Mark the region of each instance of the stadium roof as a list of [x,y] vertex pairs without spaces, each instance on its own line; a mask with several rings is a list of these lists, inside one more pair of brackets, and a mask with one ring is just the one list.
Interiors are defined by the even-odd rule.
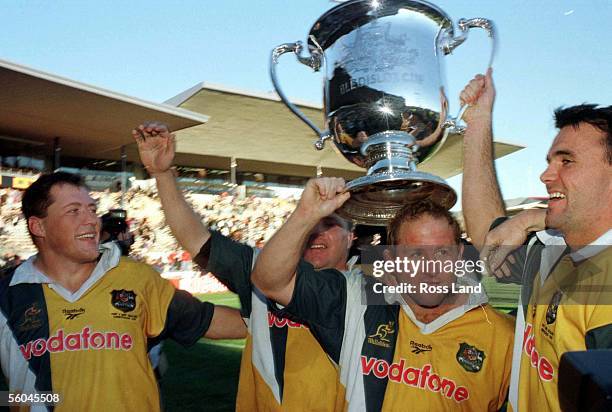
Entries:
[[[291,113],[274,93],[254,93],[206,83],[200,83],[165,102],[196,112],[205,113],[211,117],[206,124],[177,132],[179,159],[181,164],[205,167],[227,169],[233,155],[236,159],[238,170],[284,175],[305,176],[315,176],[317,166],[321,166],[324,175],[354,178],[364,174],[365,170],[354,165],[335,152],[330,141],[324,150],[316,151],[312,145],[316,137],[311,130]],[[450,135],[444,145],[432,160],[418,168],[445,178],[459,174],[462,170],[462,136]],[[323,128],[323,118],[321,106],[294,101],[319,127]],[[522,146],[497,141],[495,145],[495,153],[498,158],[520,150]]]
[[[236,160],[238,170],[269,174],[310,177],[316,174],[317,166],[321,166],[324,175],[340,176],[351,179],[361,175],[365,172],[337,154],[329,143],[323,151],[317,151],[312,147],[315,137],[310,129],[291,114],[275,94],[252,93],[229,88],[201,83],[162,104],[149,102],[36,70],[6,61],[0,60],[0,132],[0,147],[9,147],[12,142],[43,147],[45,153],[51,154],[52,143],[55,137],[59,137],[63,155],[77,157],[118,160],[121,146],[126,144],[128,160],[138,162],[138,156],[129,131],[136,125],[146,120],[157,120],[167,123],[172,130],[178,131],[177,165],[228,170],[233,156]],[[451,135],[434,158],[419,168],[446,178],[461,173],[462,137]],[[321,107],[303,102],[295,101],[302,110],[321,127],[323,122]],[[523,148],[509,143],[495,142],[496,157],[501,157]]]
[[514,214],[527,209],[543,209],[547,208],[548,201],[548,197],[543,197],[523,197],[508,199],[505,200],[505,206],[508,213]]
[[51,146],[55,137],[59,137],[63,155],[108,159],[119,159],[120,146],[133,143],[130,132],[133,127],[146,120],[153,119],[165,122],[176,130],[202,124],[209,120],[207,116],[164,104],[153,103],[50,74],[6,61],[0,60],[0,124],[0,140],[4,142],[17,142]]

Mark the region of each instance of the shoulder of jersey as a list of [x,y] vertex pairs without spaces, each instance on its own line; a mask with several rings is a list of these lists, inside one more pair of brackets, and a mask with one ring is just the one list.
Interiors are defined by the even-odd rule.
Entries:
[[151,266],[147,264],[136,261],[129,257],[121,257],[119,264],[115,269],[118,269],[124,272],[126,276],[144,277],[151,276],[155,277],[159,277],[162,275]]
[[500,333],[505,333],[509,335],[514,335],[515,324],[516,320],[515,317],[502,312],[495,309],[490,305],[486,305],[486,311],[490,321],[496,326]]

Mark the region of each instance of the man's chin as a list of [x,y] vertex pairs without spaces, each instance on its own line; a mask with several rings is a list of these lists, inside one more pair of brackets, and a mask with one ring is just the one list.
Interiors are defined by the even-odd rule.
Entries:
[[82,263],[90,263],[94,262],[98,259],[100,252],[97,250],[93,251],[88,251],[80,253],[79,260]]
[[437,297],[430,296],[426,298],[416,298],[416,300],[413,296],[413,301],[419,306],[423,308],[429,309],[438,307],[439,306],[443,303],[445,295],[443,295],[439,297],[435,296]]
[[304,255],[304,260],[311,264],[317,269],[318,269],[323,266],[320,266],[325,263],[326,258],[321,252],[313,251],[307,251]]
[[563,220],[562,216],[558,213],[547,213],[545,219],[545,224],[546,228],[558,230],[562,230],[562,224],[561,224]]
[[311,263],[314,268],[314,269],[319,270],[324,268],[328,266],[324,263],[326,262],[322,262],[314,260],[315,261],[309,261],[309,263]]

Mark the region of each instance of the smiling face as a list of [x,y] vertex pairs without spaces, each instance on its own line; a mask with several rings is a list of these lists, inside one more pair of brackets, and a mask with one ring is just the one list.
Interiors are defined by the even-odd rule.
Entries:
[[562,128],[552,144],[547,157],[548,167],[541,176],[541,180],[545,185],[550,198],[548,204],[546,219],[547,227],[561,230],[569,244],[588,244],[610,228],[612,223],[612,167],[606,159],[605,146],[601,143],[605,141],[605,133],[587,123],[580,123],[577,127],[567,126]]
[[335,268],[341,271],[345,269],[349,251],[352,241],[352,234],[335,216],[328,216],[320,221],[311,233],[302,257],[317,269],[330,268]]
[[42,253],[52,254],[76,263],[90,263],[96,260],[99,254],[98,250],[100,226],[100,221],[96,213],[96,204],[89,194],[86,188],[67,184],[56,184],[51,188],[49,193],[52,200],[45,217],[30,217],[28,222],[30,229],[36,240],[36,245]]
[[[416,293],[410,293],[409,297],[418,305],[424,307],[437,307],[450,297],[452,284],[457,280],[454,272],[443,270],[444,262],[455,261],[461,258],[462,247],[458,245],[454,228],[445,219],[427,214],[424,214],[416,218],[402,223],[397,233],[397,252],[402,260],[405,256],[410,260],[428,262],[413,277],[406,273],[396,275],[398,283],[406,283],[414,285]],[[426,284],[431,287],[444,288],[449,292],[432,293],[428,291],[421,294],[420,283]]]

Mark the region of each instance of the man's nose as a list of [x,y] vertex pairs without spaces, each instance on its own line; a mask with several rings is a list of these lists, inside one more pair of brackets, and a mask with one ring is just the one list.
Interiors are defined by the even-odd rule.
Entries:
[[540,179],[544,184],[548,184],[552,182],[556,179],[557,175],[556,167],[554,165],[550,164],[549,164],[542,174],[540,175]]

